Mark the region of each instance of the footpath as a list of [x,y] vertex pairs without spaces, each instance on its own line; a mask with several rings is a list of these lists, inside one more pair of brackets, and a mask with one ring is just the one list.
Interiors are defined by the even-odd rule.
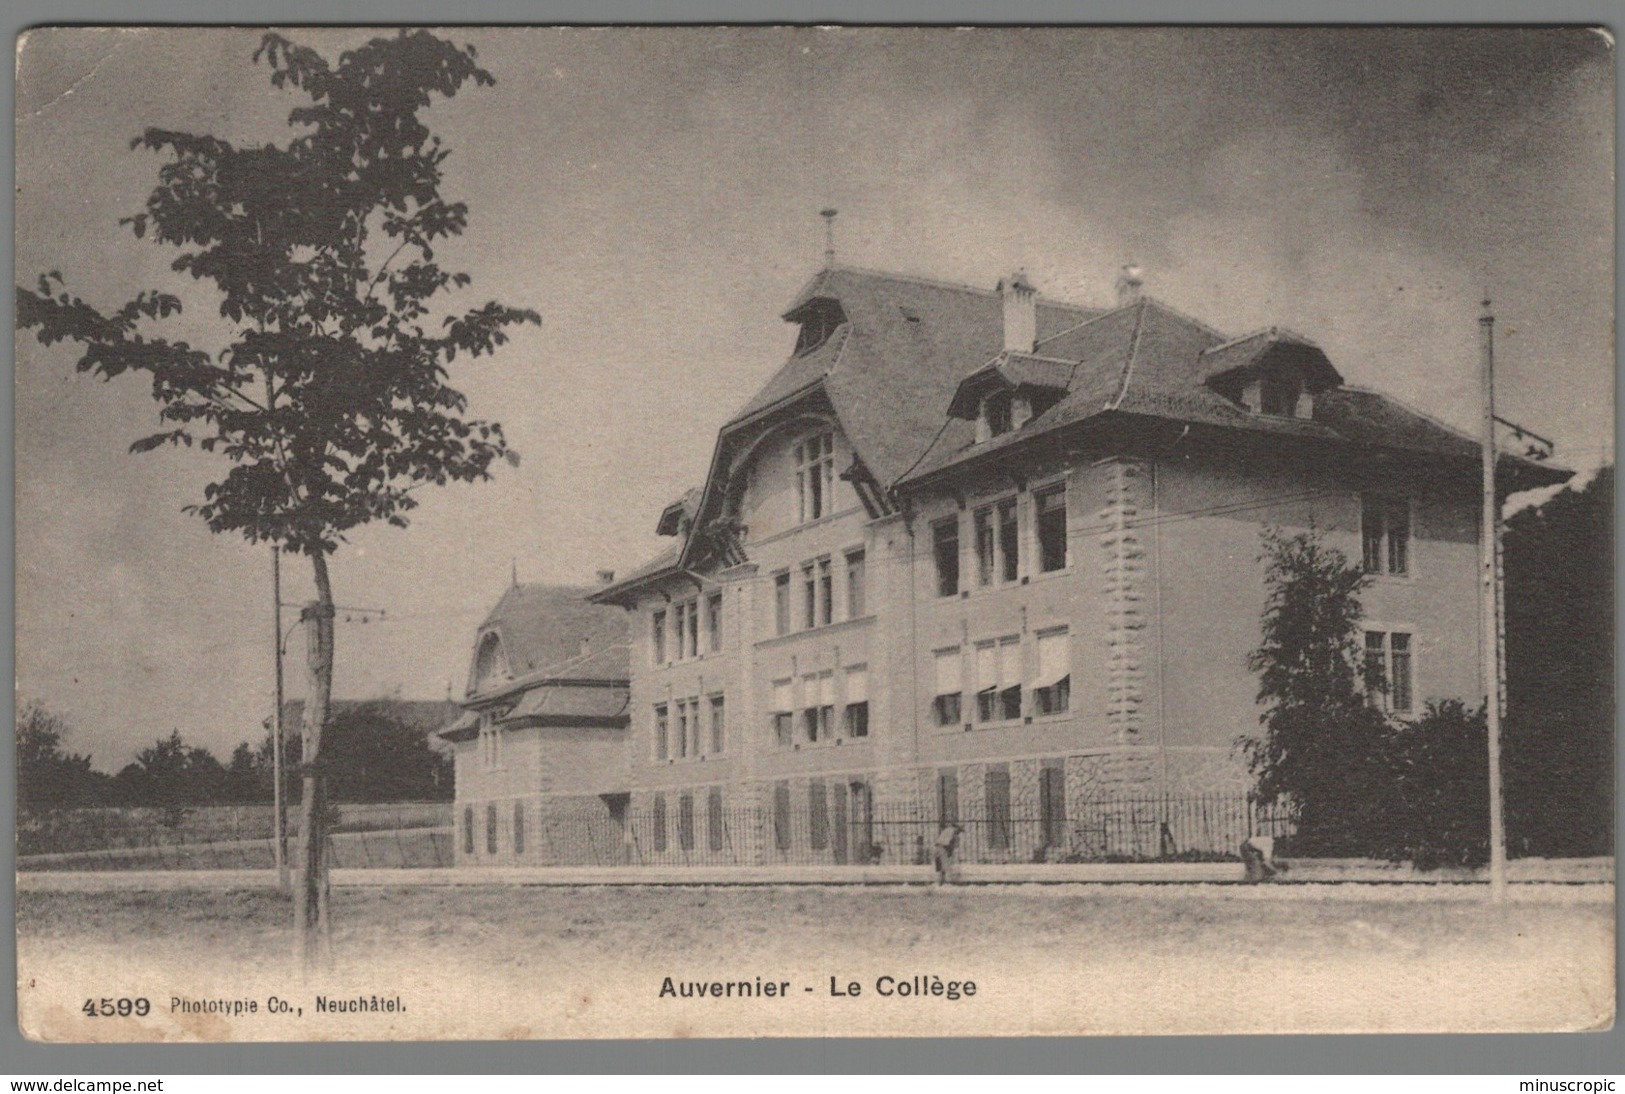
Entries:
[[[719,866],[374,868],[338,868],[331,873],[334,887],[593,886],[655,886],[932,885],[933,875],[929,866],[880,865],[874,866]],[[1240,862],[1209,863],[969,864],[959,866],[957,885],[1126,885],[1172,887],[1188,885],[1245,885]],[[275,871],[260,869],[191,869],[187,870],[21,871],[16,875],[18,892],[73,892],[274,889]],[[1411,866],[1368,860],[1322,860],[1288,860],[1287,869],[1269,884],[1244,887],[1267,891],[1342,885],[1450,888],[1468,890],[1487,883],[1487,871],[1459,869],[1419,870]],[[1586,886],[1613,891],[1614,861],[1607,858],[1581,859],[1518,859],[1509,863],[1508,880],[1517,887]]]

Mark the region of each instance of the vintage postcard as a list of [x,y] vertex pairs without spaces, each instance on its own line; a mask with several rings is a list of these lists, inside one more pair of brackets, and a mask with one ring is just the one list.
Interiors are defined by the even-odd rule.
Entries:
[[1613,670],[1614,40],[1595,28],[71,28],[31,29],[16,54],[17,989],[23,1033],[45,1042],[1600,1030],[1614,1023]]

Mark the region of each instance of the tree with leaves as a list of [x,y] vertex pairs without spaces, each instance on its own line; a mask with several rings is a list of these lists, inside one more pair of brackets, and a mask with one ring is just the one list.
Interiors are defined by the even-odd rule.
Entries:
[[1289,801],[1297,819],[1294,848],[1308,854],[1367,854],[1372,850],[1371,834],[1394,821],[1397,802],[1391,762],[1393,733],[1383,712],[1370,701],[1371,690],[1382,686],[1376,665],[1366,663],[1362,640],[1360,595],[1370,581],[1362,568],[1312,530],[1289,535],[1274,529],[1266,533],[1263,555],[1267,591],[1260,646],[1249,655],[1249,669],[1259,675],[1262,735],[1242,740],[1257,782],[1257,796],[1266,803]]
[[160,156],[159,180],[142,210],[122,221],[137,235],[177,249],[172,269],[212,287],[230,334],[209,350],[161,333],[182,302],[170,292],[144,291],[111,310],[73,296],[55,271],[17,291],[17,322],[45,344],[77,343],[78,369],[109,381],[130,372],[149,381],[164,429],[132,444],[133,451],[194,444],[231,464],[190,509],[216,533],[237,533],[308,557],[318,599],[304,620],[310,629],[310,691],[305,709],[300,873],[295,914],[301,964],[313,964],[328,921],[322,771],[334,662],[333,593],[327,558],[350,531],[373,520],[404,527],[420,487],[488,478],[493,461],[510,455],[498,424],[466,419],[466,398],[448,384],[448,367],[461,356],[480,357],[503,345],[511,326],[541,322],[536,312],[491,302],[433,321],[442,297],[468,287],[469,277],[436,264],[434,247],[466,228],[468,208],[440,194],[447,149],[419,116],[433,101],[494,80],[465,48],[423,30],[404,30],[329,59],[276,33],[265,34],[253,58],[267,66],[273,86],[305,100],[287,115],[292,132],[286,143],[241,146],[217,136],[148,128],[131,145]]
[[1507,715],[1504,727],[1508,839],[1513,853],[1544,855],[1608,855],[1613,852],[1615,721],[1614,467],[1605,465],[1583,488],[1566,488],[1539,505],[1523,509],[1507,519],[1504,537]]
[[176,729],[171,734],[138,753],[135,761],[120,771],[116,779],[128,803],[160,809],[164,824],[170,827],[178,826],[193,807],[216,804],[224,800],[228,780],[226,770],[206,748],[187,744]]
[[72,731],[67,722],[37,701],[23,704],[16,717],[17,801],[19,816],[27,818],[57,810],[66,810],[106,803],[109,796],[108,776],[91,769],[91,756],[67,752],[63,741]]

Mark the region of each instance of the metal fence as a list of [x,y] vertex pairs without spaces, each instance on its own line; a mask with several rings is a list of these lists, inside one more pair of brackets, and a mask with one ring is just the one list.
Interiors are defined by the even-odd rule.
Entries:
[[[501,811],[504,827],[494,835],[485,828],[486,809],[471,810],[479,829],[471,833],[453,825],[449,802],[341,807],[331,844],[333,864],[341,868],[450,867],[459,862],[535,866],[928,865],[943,824],[934,811],[907,804],[870,804],[860,799],[833,799],[823,808],[712,808],[707,797],[671,795],[665,809],[534,811],[515,830],[510,810]],[[958,861],[973,863],[1050,863],[1233,860],[1248,835],[1288,836],[1294,827],[1288,809],[1261,806],[1240,793],[1184,796],[1093,797],[1066,803],[1066,811],[1036,816],[965,810],[959,818]],[[270,869],[274,863],[270,809],[256,807],[199,809],[179,824],[165,824],[155,810],[88,810],[58,813],[19,831],[20,870]],[[290,816],[290,855],[297,844],[297,820]]]
[[[704,796],[669,795],[664,808],[637,808],[613,816],[606,810],[553,811],[530,815],[514,828],[508,810],[469,809],[458,833],[464,862],[498,865],[617,866],[842,865],[922,865],[930,863],[943,823],[934,813],[911,805],[871,805],[861,800],[830,801],[825,808],[714,808]],[[959,817],[958,861],[976,863],[1050,863],[1236,860],[1241,841],[1253,834],[1289,835],[1293,825],[1288,810],[1262,807],[1241,794],[1189,796],[1099,797],[1070,803],[1070,812],[1036,816],[978,813]],[[497,831],[487,827],[493,815],[502,821]]]

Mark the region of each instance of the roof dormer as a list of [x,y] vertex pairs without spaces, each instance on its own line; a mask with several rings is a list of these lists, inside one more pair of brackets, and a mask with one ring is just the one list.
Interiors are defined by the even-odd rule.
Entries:
[[1210,348],[1201,353],[1202,378],[1208,387],[1257,415],[1307,419],[1313,416],[1314,395],[1342,384],[1342,378],[1319,346],[1303,336],[1278,328],[1270,328]]
[[508,681],[513,677],[508,658],[499,634],[495,631],[489,631],[480,637],[477,647],[472,680],[469,689],[470,695],[483,690],[489,685]]
[[847,319],[839,301],[832,297],[812,297],[784,317],[789,321],[800,323],[800,328],[794,352],[796,356],[806,355],[824,344]]
[[967,376],[959,386],[948,410],[949,416],[976,421],[978,442],[1015,431],[1050,408],[1065,394],[1072,366],[1065,362],[1030,355],[1005,354]]

